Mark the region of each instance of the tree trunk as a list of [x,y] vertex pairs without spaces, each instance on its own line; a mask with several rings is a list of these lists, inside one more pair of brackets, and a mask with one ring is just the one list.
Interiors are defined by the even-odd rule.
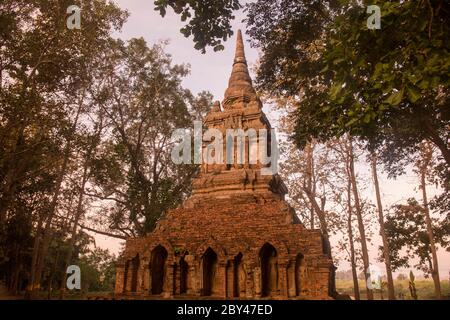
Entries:
[[[308,144],[307,145],[305,149],[306,154],[307,178],[307,188],[312,191],[312,192],[315,197],[316,191],[316,186],[314,174],[315,174],[314,165],[313,149],[314,147],[312,143],[312,142]],[[310,210],[310,228],[313,229],[315,228],[315,212],[314,207],[311,203]]]
[[365,232],[365,229],[360,201],[358,192],[355,172],[354,165],[354,156],[352,143],[352,139],[353,138],[349,137],[348,144],[349,168],[350,178],[352,186],[353,195],[355,203],[355,210],[357,218],[358,224],[358,229],[360,234],[361,242],[362,257],[363,261],[363,268],[366,282],[367,300],[373,300],[373,295],[370,272],[370,267],[368,251]]
[[[314,226],[315,214],[319,221],[322,234],[326,251],[329,258],[332,260],[332,256],[330,240],[327,221],[326,219],[325,204],[325,198],[321,198],[321,205],[318,204],[316,198],[316,192],[314,172],[314,166],[313,159],[314,153],[312,144],[308,144],[307,157],[307,163],[305,172],[307,176],[303,181],[303,186],[302,190],[306,193],[311,206],[311,227],[313,230]],[[332,296],[336,295],[335,277],[336,269],[333,265],[330,271],[329,282],[329,294]]]
[[377,159],[375,154],[372,154],[371,161],[372,171],[374,183],[377,202],[378,214],[380,229],[380,234],[382,238],[383,246],[383,254],[385,262],[386,272],[387,276],[388,296],[388,300],[395,300],[394,282],[393,279],[391,267],[390,254],[389,246],[385,230],[382,204],[380,191],[377,172]]
[[432,278],[434,282],[435,289],[435,293],[438,299],[442,299],[439,273],[437,252],[434,237],[428,202],[426,188],[426,182],[427,168],[432,156],[432,149],[425,146],[423,148],[423,162],[419,169],[420,169],[421,183],[420,187],[422,191],[423,201],[423,205],[425,213],[425,218],[427,227],[427,231],[430,243],[430,248],[432,255],[433,265],[431,271]]
[[[72,150],[73,136],[76,131],[80,114],[82,110],[82,104],[80,101],[74,121],[72,125],[70,134],[69,134],[67,143],[64,150],[64,158],[55,185],[55,190],[46,216],[44,220],[45,224],[44,225],[42,241],[38,241],[41,239],[36,238],[34,247],[37,251],[36,256],[37,256],[36,263],[32,264],[31,277],[34,280],[30,287],[34,290],[35,288],[40,286],[41,279],[47,253],[51,240],[51,228],[53,219],[55,215],[58,203],[58,199],[60,195],[64,178],[66,174],[69,163]],[[35,294],[31,293],[31,297]],[[36,241],[38,242],[36,247]]]
[[424,117],[422,122],[426,131],[428,134],[428,138],[427,140],[434,144],[440,150],[443,157],[446,162],[448,168],[450,165],[450,154],[449,145],[447,141],[442,139],[427,117]]
[[88,180],[88,176],[89,166],[90,159],[86,159],[83,170],[83,176],[79,192],[78,200],[75,215],[71,232],[71,236],[67,253],[64,263],[64,270],[63,277],[60,288],[60,297],[61,301],[64,297],[65,292],[67,275],[66,271],[72,258],[73,250],[75,243],[77,235],[77,227],[83,211],[83,205],[84,195],[86,184]]
[[358,279],[356,263],[355,256],[354,244],[352,224],[352,216],[351,193],[351,183],[349,179],[348,184],[347,190],[348,202],[348,223],[347,228],[348,226],[348,231],[350,250],[350,258],[352,274],[353,284],[354,288],[355,300],[360,300],[360,293]]
[[44,218],[43,213],[39,213],[38,222],[36,228],[36,232],[34,242],[30,272],[30,280],[25,293],[25,299],[33,299],[35,291],[39,289],[41,283],[36,283],[35,279],[36,277],[36,269],[40,244],[41,238],[42,226]]

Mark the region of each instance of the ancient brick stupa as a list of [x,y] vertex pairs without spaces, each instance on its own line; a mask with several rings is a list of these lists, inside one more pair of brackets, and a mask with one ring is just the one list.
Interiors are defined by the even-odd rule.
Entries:
[[[319,230],[309,230],[300,222],[294,211],[284,199],[287,189],[277,174],[263,175],[260,170],[265,166],[259,163],[251,164],[248,160],[250,151],[246,150],[244,163],[203,165],[200,173],[193,183],[193,194],[181,207],[170,211],[161,218],[153,232],[144,237],[127,240],[122,260],[117,265],[115,293],[117,297],[160,298],[184,297],[190,299],[198,297],[256,299],[262,298],[279,299],[328,299],[330,290],[329,281],[333,266],[325,251],[322,235]],[[249,74],[240,30],[237,36],[236,54],[229,83],[222,106],[217,101],[204,120],[205,128],[216,128],[225,134],[226,129],[272,129],[262,109],[262,104],[256,93]]]

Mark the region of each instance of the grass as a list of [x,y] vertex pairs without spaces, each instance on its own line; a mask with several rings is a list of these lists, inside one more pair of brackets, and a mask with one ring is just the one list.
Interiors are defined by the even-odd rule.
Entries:
[[[417,294],[419,300],[432,300],[436,298],[434,291],[434,285],[432,280],[416,280],[415,282]],[[409,291],[408,280],[394,280],[394,284],[395,292],[397,299],[401,299],[410,300],[412,299]],[[353,281],[349,280],[336,280],[336,287],[338,292],[342,294],[346,294],[354,296]],[[441,281],[441,288],[442,296],[447,299],[450,299],[450,288],[449,281]],[[359,283],[360,293],[361,299],[366,299],[366,293],[364,281],[360,279]],[[381,295],[380,290],[374,290],[374,298],[381,300]],[[383,297],[386,301],[387,297],[387,288],[383,288]]]

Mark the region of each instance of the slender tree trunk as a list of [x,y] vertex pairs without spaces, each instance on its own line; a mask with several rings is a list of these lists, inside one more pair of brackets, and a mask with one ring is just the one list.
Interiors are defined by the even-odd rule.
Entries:
[[442,155],[447,164],[447,167],[450,166],[450,151],[449,147],[448,140],[442,139],[439,135],[435,128],[431,123],[429,119],[425,116],[423,119],[424,128],[428,134],[428,138],[427,140],[434,144],[441,152]]
[[347,224],[349,240],[350,250],[350,258],[352,274],[353,284],[354,288],[355,300],[360,300],[360,293],[358,279],[356,261],[355,257],[354,242],[352,224],[352,216],[351,193],[351,183],[352,182],[348,181],[347,191],[348,203],[348,217]]
[[45,264],[45,260],[51,239],[51,224],[55,213],[58,200],[61,191],[63,179],[66,173],[69,157],[69,152],[66,152],[62,167],[57,180],[54,194],[47,214],[44,219],[43,229],[42,226],[38,226],[38,231],[35,240],[33,254],[33,259],[31,271],[31,277],[32,281],[30,289],[32,290],[29,295],[30,299],[34,297],[34,291],[39,289],[42,276],[42,272]]
[[[309,143],[306,147],[305,149],[307,158],[306,160],[307,170],[306,169],[307,175],[307,186],[309,190],[311,190],[314,196],[316,195],[316,186],[314,174],[315,174],[314,165],[313,149],[314,147],[312,143]],[[311,203],[310,210],[310,228],[313,229],[315,228],[315,212],[314,207]]]
[[435,288],[435,293],[438,299],[442,299],[439,273],[437,252],[434,237],[434,235],[427,196],[426,188],[426,184],[427,168],[432,156],[432,150],[425,145],[423,148],[423,162],[419,169],[420,169],[420,173],[421,183],[420,187],[422,191],[423,203],[425,214],[425,218],[427,227],[427,231],[430,243],[430,248],[432,255],[432,264],[431,273]]
[[26,289],[25,299],[30,299],[34,298],[34,292],[39,289],[41,283],[36,283],[35,279],[37,274],[35,273],[38,259],[38,256],[41,238],[42,226],[44,218],[43,213],[40,213],[38,219],[35,236],[33,249],[32,254],[32,258],[30,272],[30,280],[28,285]]
[[[326,219],[326,214],[324,210],[320,207],[316,200],[311,191],[304,188],[305,193],[306,193],[308,198],[313,206],[319,220],[322,234],[326,248],[327,256],[333,261],[329,234],[328,229],[328,225]],[[336,293],[335,278],[336,268],[332,266],[332,270],[330,270],[329,285],[329,295],[335,295]],[[321,203],[324,204],[324,201]]]
[[358,229],[360,234],[361,240],[361,245],[363,264],[363,268],[366,282],[367,300],[373,300],[373,295],[370,272],[370,267],[368,251],[365,232],[365,228],[363,218],[362,210],[359,197],[354,166],[354,157],[352,141],[352,137],[349,137],[348,144],[349,166],[350,180],[351,180],[353,195],[355,203],[355,210],[357,218],[358,224]]
[[71,236],[67,253],[64,263],[64,272],[63,277],[60,288],[60,300],[64,299],[66,284],[67,275],[66,271],[72,258],[74,246],[76,241],[77,235],[77,229],[79,221],[83,212],[83,205],[85,188],[88,180],[89,163],[90,159],[85,161],[83,172],[83,176],[79,192],[78,200],[75,214],[72,228],[71,232]]
[[[31,269],[31,277],[32,281],[30,287],[31,291],[27,295],[28,298],[33,298],[35,290],[39,288],[45,263],[45,261],[49,245],[51,241],[51,227],[53,219],[55,215],[58,203],[58,199],[60,195],[64,178],[66,175],[72,149],[72,144],[73,134],[75,133],[79,118],[82,109],[82,105],[80,102],[76,115],[64,152],[64,157],[55,185],[55,190],[47,213],[43,221],[43,230],[41,231],[42,227],[37,230],[37,234],[35,240],[33,252],[33,259]],[[42,240],[41,238],[41,234],[42,232]]]
[[395,300],[394,282],[393,279],[391,267],[390,254],[389,246],[385,230],[382,204],[380,191],[377,172],[377,159],[375,154],[372,154],[371,161],[372,171],[374,183],[377,202],[378,214],[380,229],[380,234],[382,238],[383,246],[383,253],[385,264],[387,277],[388,297],[389,300]]

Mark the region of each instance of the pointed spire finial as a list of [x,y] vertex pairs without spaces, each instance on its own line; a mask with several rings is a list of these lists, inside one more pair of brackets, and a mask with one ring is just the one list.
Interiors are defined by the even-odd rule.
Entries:
[[238,30],[237,32],[235,56],[233,66],[232,72],[229,80],[229,84],[225,94],[224,107],[232,101],[239,101],[240,99],[247,100],[256,95],[256,91],[253,87],[251,78],[249,74],[248,68],[245,56],[244,44],[241,30]]
[[234,64],[237,63],[241,62],[247,64],[246,61],[244,47],[242,35],[240,28],[237,32],[237,36],[236,47],[235,55]]

